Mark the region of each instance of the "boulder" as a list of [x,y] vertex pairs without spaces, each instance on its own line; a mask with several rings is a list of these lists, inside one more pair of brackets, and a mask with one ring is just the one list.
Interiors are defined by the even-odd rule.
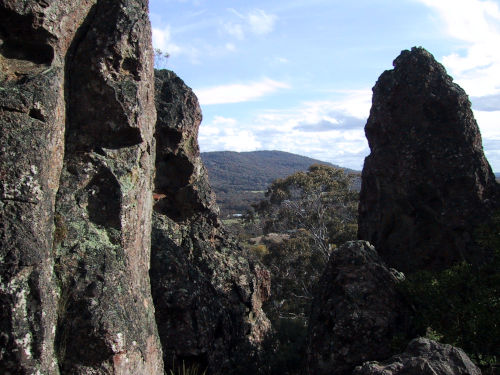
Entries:
[[473,239],[475,228],[489,217],[497,194],[495,178],[483,152],[481,136],[466,93],[458,86],[429,52],[421,47],[403,51],[394,61],[394,69],[386,71],[380,76],[373,90],[372,108],[365,129],[371,152],[364,164],[360,197],[358,238],[371,242],[388,265],[406,273],[421,269],[442,269],[462,259],[473,261],[484,256],[478,253]]
[[407,306],[397,290],[398,283],[404,279],[404,275],[393,269],[389,269],[381,259],[372,245],[365,241],[350,241],[332,252],[326,268],[316,288],[309,319],[308,346],[308,361],[309,373],[320,374],[350,374],[355,366],[369,360],[384,359],[390,356],[408,329],[407,314]]
[[202,369],[208,367],[212,374],[232,373],[235,365],[235,356],[250,348],[257,348],[270,328],[270,324],[262,309],[262,302],[269,297],[270,289],[270,275],[263,267],[246,259],[241,248],[228,237],[219,220],[215,196],[209,184],[206,170],[201,161],[197,139],[198,130],[202,117],[197,98],[189,87],[171,71],[161,70],[155,72],[156,102],[158,117],[155,134],[157,145],[154,195],[155,199],[152,235],[152,261],[150,273],[158,327],[163,349],[166,370],[173,363],[197,364]]
[[356,368],[352,375],[449,375],[480,375],[481,371],[468,357],[461,349],[450,345],[442,344],[436,342],[425,338],[417,338],[410,342],[404,353],[396,355],[385,361],[381,362],[368,362]]

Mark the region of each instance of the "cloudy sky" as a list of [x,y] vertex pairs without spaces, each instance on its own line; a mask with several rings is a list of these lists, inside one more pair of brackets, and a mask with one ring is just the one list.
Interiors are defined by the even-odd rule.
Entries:
[[495,172],[500,169],[500,0],[302,0],[149,0],[154,46],[170,54],[170,58],[157,60],[157,65],[174,70],[196,93],[201,103],[204,119],[200,128],[199,140],[201,151],[231,150],[235,151],[278,150],[292,152],[360,170],[369,151],[363,130],[371,105],[371,90],[381,72],[392,67],[392,62],[403,49],[420,46],[430,51],[470,96],[476,118],[481,130],[485,152]]

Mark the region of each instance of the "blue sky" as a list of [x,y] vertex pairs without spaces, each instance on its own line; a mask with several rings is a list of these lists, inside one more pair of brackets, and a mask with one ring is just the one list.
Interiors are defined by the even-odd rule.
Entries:
[[157,61],[157,65],[173,70],[196,92],[201,104],[204,118],[200,128],[199,139],[201,151],[230,150],[234,151],[277,150],[292,152],[360,170],[369,150],[364,134],[364,128],[371,104],[371,89],[382,72],[392,68],[392,62],[403,49],[421,45],[434,55],[469,95],[482,135],[485,152],[494,170],[500,173],[500,0],[356,0],[352,2],[336,0],[246,0],[149,0],[154,46],[171,54],[167,60]]

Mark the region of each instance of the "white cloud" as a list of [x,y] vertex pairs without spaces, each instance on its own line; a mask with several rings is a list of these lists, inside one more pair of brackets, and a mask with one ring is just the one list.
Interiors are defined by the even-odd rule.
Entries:
[[203,123],[199,131],[199,142],[204,152],[207,151],[228,150],[241,152],[242,151],[250,151],[258,149],[262,147],[262,145],[251,131],[240,126],[240,124],[234,119],[220,116],[216,116],[212,122],[205,124]]
[[236,51],[236,46],[232,43],[226,43],[225,48],[227,49],[225,50],[232,51],[230,52]]
[[276,19],[275,15],[268,14],[262,10],[258,9],[251,12],[247,15],[247,21],[249,25],[252,32],[259,35],[264,35],[269,33],[273,31]]
[[161,50],[162,52],[167,53],[172,57],[176,57],[181,55],[185,55],[189,58],[192,63],[197,64],[200,62],[200,52],[197,48],[190,46],[184,46],[182,47],[172,41],[172,34],[171,29],[169,25],[162,28],[156,27],[152,27],[152,35],[153,47]]
[[153,27],[152,30],[152,36],[153,46],[161,50],[161,51],[169,53],[171,55],[179,54],[183,50],[179,46],[172,42],[171,37],[171,31],[170,26],[167,26],[162,29]]
[[342,112],[349,116],[366,119],[368,116],[371,105],[372,92],[369,88],[364,90],[342,90],[332,91],[335,93],[344,95],[341,100],[331,101],[326,100],[324,101],[306,102],[306,107],[311,115],[314,114],[321,114],[323,117],[325,112]]
[[270,14],[261,9],[255,9],[245,14],[243,14],[231,8],[227,10],[237,17],[237,21],[222,22],[222,27],[225,32],[231,36],[241,40],[245,38],[246,34],[251,33],[255,35],[265,35],[270,33],[274,30],[277,18],[277,15]]
[[240,40],[244,39],[244,34],[243,27],[241,24],[228,22],[223,24],[223,27],[226,33]]
[[470,96],[481,96],[490,95],[500,92],[500,48],[500,10],[498,4],[492,1],[484,0],[419,0],[424,4],[437,11],[444,24],[448,35],[459,40],[464,43],[464,49],[445,56],[442,60],[448,71]]
[[[217,117],[207,124],[202,123],[200,130],[200,146],[203,151],[228,150],[249,151],[260,149],[275,149],[304,155],[355,169],[362,169],[363,158],[370,152],[364,134],[364,126],[369,110],[371,95],[371,90],[345,92],[345,97],[338,100],[311,102],[304,103],[298,107],[285,110],[272,110],[266,111],[248,120],[240,121],[230,118]],[[332,129],[324,129],[323,126],[327,121]]]
[[201,104],[204,105],[220,104],[245,102],[254,100],[282,89],[287,89],[291,87],[287,84],[266,78],[263,80],[246,84],[234,84],[222,85],[213,87],[196,89],[194,90]]
[[499,125],[500,111],[482,111],[474,110],[474,116],[479,125],[481,123],[481,134],[483,138],[500,139],[500,127]]

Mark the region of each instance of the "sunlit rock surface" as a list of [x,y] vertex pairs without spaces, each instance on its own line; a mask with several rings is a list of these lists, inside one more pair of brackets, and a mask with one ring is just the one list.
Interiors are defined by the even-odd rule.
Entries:
[[93,1],[8,0],[0,2],[0,98],[1,134],[0,173],[1,177],[0,204],[0,374],[163,374],[163,365],[148,277],[154,160],[153,134],[155,119],[151,34],[146,0]]

